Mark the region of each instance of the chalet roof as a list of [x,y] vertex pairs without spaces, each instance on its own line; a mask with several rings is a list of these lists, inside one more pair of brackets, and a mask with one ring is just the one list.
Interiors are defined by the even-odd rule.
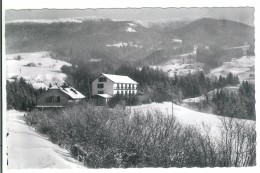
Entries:
[[69,96],[73,99],[81,99],[85,98],[85,96],[75,89],[73,87],[69,86],[61,86],[59,87],[55,85],[55,86],[50,87],[49,89],[58,89],[64,93]]
[[86,97],[78,91],[72,87],[68,86],[64,87],[60,87],[60,90],[71,97],[71,98],[76,99],[82,99]]
[[106,74],[102,73],[102,75],[103,75],[115,83],[123,83],[134,84],[138,84],[138,83],[130,78],[131,77],[119,75]]

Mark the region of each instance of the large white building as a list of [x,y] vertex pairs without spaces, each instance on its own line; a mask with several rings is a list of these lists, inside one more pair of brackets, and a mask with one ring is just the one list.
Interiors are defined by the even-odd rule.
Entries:
[[99,96],[108,98],[111,97],[116,94],[127,95],[133,95],[137,94],[137,87],[138,83],[127,76],[115,75],[110,74],[106,74],[102,73],[92,82],[92,95],[99,95]]

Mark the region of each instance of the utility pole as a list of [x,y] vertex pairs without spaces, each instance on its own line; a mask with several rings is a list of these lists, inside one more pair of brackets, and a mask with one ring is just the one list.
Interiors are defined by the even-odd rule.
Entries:
[[173,97],[172,99],[172,117],[173,115]]
[[172,100],[171,98],[172,104],[172,117],[173,115],[173,82],[172,84],[171,90]]
[[131,112],[131,94],[129,92],[129,96],[130,106],[130,114]]
[[89,81],[89,77],[88,80],[88,86],[89,98],[91,102],[91,95],[92,95]]

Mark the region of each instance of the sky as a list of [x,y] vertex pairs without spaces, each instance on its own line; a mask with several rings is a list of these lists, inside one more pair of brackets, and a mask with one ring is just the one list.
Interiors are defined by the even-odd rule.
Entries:
[[246,7],[235,7],[231,8],[229,7],[221,8],[217,8],[140,8],[102,9],[45,9],[11,10],[6,10],[5,17],[6,22],[15,20],[24,19],[54,19],[61,18],[84,17],[93,16],[105,18],[110,18],[116,20],[128,20],[149,21],[153,21],[168,20],[178,18],[196,18],[207,17],[219,19],[224,19],[231,20],[254,26],[254,8]]

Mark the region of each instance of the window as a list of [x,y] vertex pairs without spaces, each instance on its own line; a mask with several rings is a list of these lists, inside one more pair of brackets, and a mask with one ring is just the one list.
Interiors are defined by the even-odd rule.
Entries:
[[104,84],[97,84],[97,88],[104,88]]
[[127,91],[125,91],[125,95],[127,95]]
[[123,89],[123,84],[121,84],[121,88]]
[[117,89],[121,88],[120,87],[119,83],[118,85],[117,83]]
[[51,97],[47,97],[46,100],[47,103],[51,102]]
[[98,94],[104,94],[104,91],[98,91]]
[[98,81],[101,82],[107,82],[107,78],[105,77],[99,77]]
[[133,90],[135,88],[133,83],[132,86]]
[[118,89],[116,94],[118,95],[119,94],[119,90]]
[[57,98],[56,102],[60,102],[60,96],[57,96]]
[[131,89],[131,84],[129,84],[129,89]]
[[54,97],[52,96],[48,97],[47,96],[46,101],[47,103],[51,103],[54,102]]

